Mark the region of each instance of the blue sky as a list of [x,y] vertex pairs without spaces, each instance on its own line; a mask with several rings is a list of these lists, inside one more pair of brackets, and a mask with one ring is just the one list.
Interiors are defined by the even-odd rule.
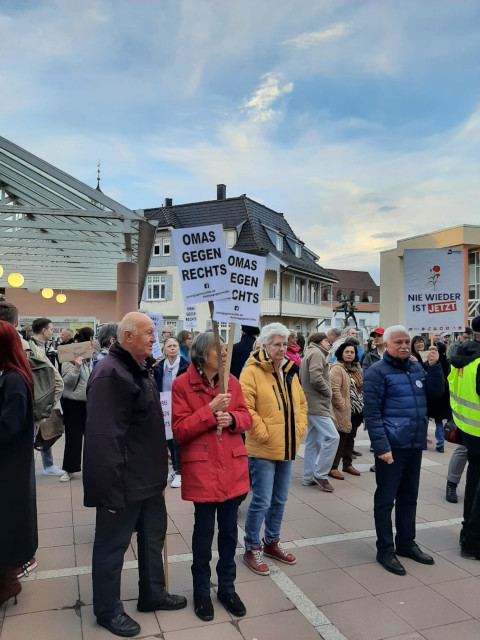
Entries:
[[480,3],[475,0],[349,0],[114,0],[0,1],[0,49],[2,93],[0,112],[1,134],[90,185],[95,185],[96,163],[101,159],[103,191],[133,209],[155,207],[169,196],[177,203],[216,198],[216,183],[227,183],[227,196],[246,194],[285,214],[294,230],[319,256],[323,267],[368,269],[378,281],[379,251],[393,247],[397,239],[460,224],[479,224],[480,191]]

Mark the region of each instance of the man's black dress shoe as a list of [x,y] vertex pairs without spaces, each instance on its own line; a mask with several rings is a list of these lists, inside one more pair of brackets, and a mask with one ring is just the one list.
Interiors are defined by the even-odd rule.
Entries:
[[140,625],[124,612],[110,619],[97,619],[97,623],[105,628],[113,634],[122,637],[132,637],[137,635],[140,633],[141,629]]
[[246,613],[246,608],[245,606],[236,592],[231,593],[227,594],[219,591],[217,595],[218,600],[222,603],[227,610],[234,615],[240,617],[244,616]]
[[187,603],[187,599],[183,596],[176,595],[167,593],[165,597],[161,600],[153,602],[148,603],[138,602],[137,607],[138,611],[145,612],[149,612],[159,610],[178,610],[186,607]]
[[194,607],[195,609],[195,614],[203,621],[209,621],[213,620],[214,616],[214,610],[212,602],[209,596],[205,598],[197,600],[196,599]]
[[407,557],[419,563],[430,565],[434,565],[434,561],[433,557],[421,551],[417,544],[413,544],[412,546],[405,548],[396,548],[396,554],[403,557]]
[[394,574],[399,575],[406,575],[406,571],[402,564],[398,560],[394,553],[377,553],[377,561],[388,571]]

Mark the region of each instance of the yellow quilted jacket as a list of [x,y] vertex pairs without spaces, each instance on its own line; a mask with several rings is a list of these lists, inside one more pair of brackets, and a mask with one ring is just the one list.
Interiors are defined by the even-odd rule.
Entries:
[[294,460],[298,451],[300,441],[306,431],[307,423],[307,403],[298,378],[298,366],[291,361],[286,361],[281,367],[283,375],[266,356],[265,352],[261,350],[250,357],[240,377],[240,382],[245,401],[253,420],[252,430],[246,432],[246,447],[249,456],[271,460]]

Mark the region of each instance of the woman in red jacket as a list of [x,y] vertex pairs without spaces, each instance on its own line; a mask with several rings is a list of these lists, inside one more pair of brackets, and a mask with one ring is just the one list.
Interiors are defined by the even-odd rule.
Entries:
[[252,420],[245,404],[239,382],[233,376],[229,376],[227,393],[219,394],[219,368],[221,376],[226,354],[221,342],[222,364],[218,365],[213,333],[208,332],[197,335],[191,348],[191,362],[185,374],[175,380],[172,387],[172,406],[173,432],[181,447],[182,499],[195,502],[195,520],[192,541],[193,562],[192,567],[195,613],[203,621],[213,620],[214,612],[210,596],[210,565],[216,513],[218,522],[218,547],[219,559],[217,564],[218,586],[217,598],[231,614],[245,616],[246,609],[236,592],[234,584],[236,576],[235,553],[238,539],[237,528],[237,514],[239,501],[249,490],[247,452],[240,433],[251,428]]

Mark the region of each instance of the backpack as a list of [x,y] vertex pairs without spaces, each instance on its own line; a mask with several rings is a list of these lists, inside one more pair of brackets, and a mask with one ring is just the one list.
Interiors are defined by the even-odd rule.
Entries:
[[49,417],[53,410],[55,402],[55,370],[53,366],[49,361],[45,361],[38,356],[35,348],[32,342],[29,342],[29,349],[25,349],[25,354],[29,363],[33,377],[34,387],[34,393],[33,406],[34,420],[36,423]]

